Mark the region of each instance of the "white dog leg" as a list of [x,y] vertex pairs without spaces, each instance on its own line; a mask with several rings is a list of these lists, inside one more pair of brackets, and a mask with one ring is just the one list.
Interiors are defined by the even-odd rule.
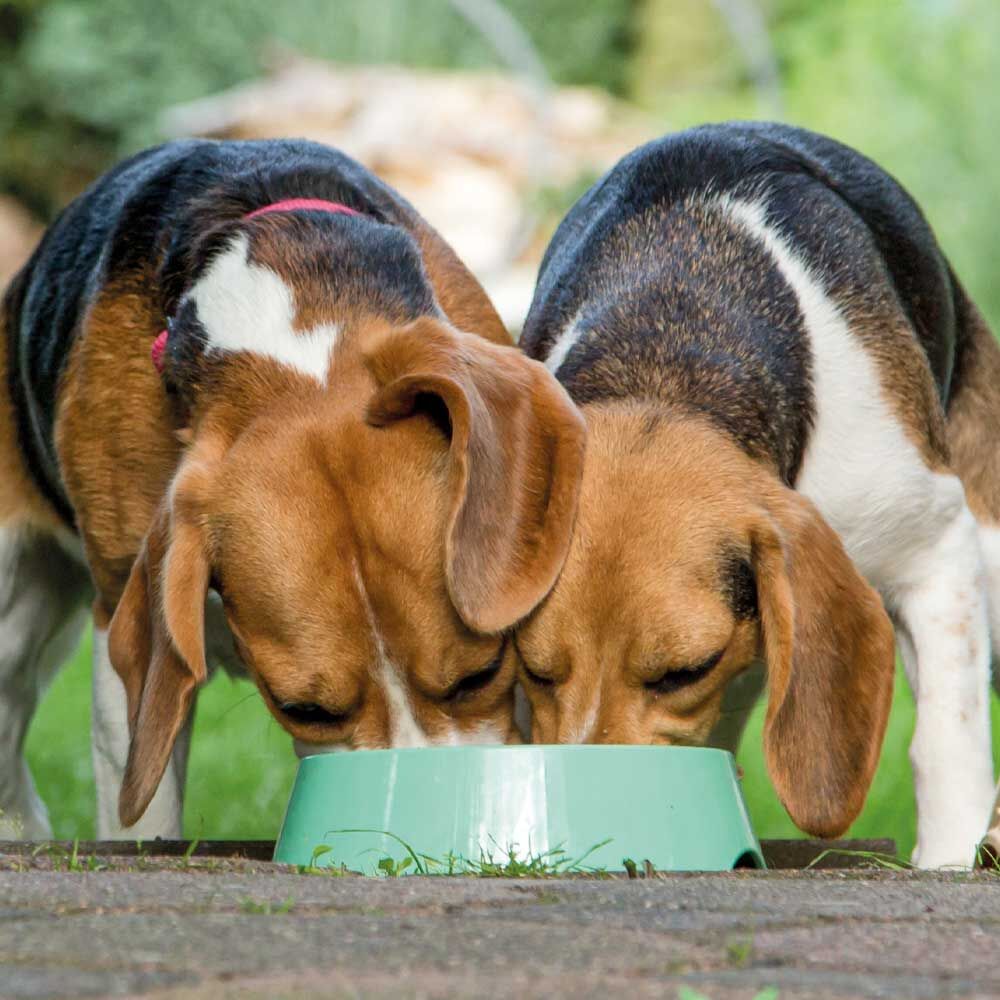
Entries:
[[111,664],[108,652],[107,630],[95,628],[93,644],[92,753],[97,792],[97,834],[100,839],[179,839],[182,835],[183,796],[193,713],[179,735],[163,778],[146,812],[133,827],[121,827],[118,816],[118,799],[129,748],[129,737],[126,696],[123,684]]
[[0,839],[47,839],[52,835],[47,811],[37,792],[23,754],[24,740],[37,704],[52,677],[74,650],[85,622],[89,582],[84,571],[74,564],[53,539],[7,526],[0,528]]
[[[994,795],[989,709],[990,649],[986,587],[976,523],[963,500],[951,504],[936,540],[919,551],[902,567],[889,595],[897,624],[900,648],[916,702],[917,718],[910,754],[915,780],[918,815],[918,837],[912,860],[921,867],[970,866],[988,818]],[[961,490],[956,479],[941,477],[942,489]]]
[[996,691],[1000,694],[1000,528],[990,524],[979,523],[978,532],[986,576],[989,604],[990,628],[991,632],[993,685]]
[[[988,583],[992,648],[992,676],[994,689],[1000,694],[1000,527],[979,523],[979,533]],[[990,867],[1000,864],[1000,784],[998,784],[996,798],[988,832],[983,843],[992,856],[982,861]]]

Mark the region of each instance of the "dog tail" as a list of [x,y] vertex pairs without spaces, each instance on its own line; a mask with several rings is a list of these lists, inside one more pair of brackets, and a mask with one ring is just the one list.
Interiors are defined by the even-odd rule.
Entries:
[[968,296],[956,277],[952,273],[957,329],[955,365],[953,372],[951,393],[947,408],[947,434],[952,468],[963,482],[970,506],[979,521],[1000,527],[1000,346],[978,308]]

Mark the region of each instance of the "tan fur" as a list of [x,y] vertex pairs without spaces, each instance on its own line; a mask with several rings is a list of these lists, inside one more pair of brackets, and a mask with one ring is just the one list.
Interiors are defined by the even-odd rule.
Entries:
[[809,833],[829,837],[840,835],[860,812],[876,768],[891,704],[895,651],[894,632],[881,600],[854,567],[835,532],[806,498],[760,475],[751,487],[765,507],[750,530],[769,687],[768,709],[764,734],[765,756],[773,784],[793,820]]
[[422,220],[417,220],[412,231],[423,255],[424,265],[441,307],[454,326],[462,330],[475,332],[493,343],[507,346],[511,341],[510,336],[485,292],[451,248],[434,229]]
[[[859,811],[875,768],[888,712],[894,669],[893,632],[880,600],[851,565],[837,537],[811,505],[707,422],[651,404],[633,402],[587,405],[588,445],[576,535],[559,580],[542,606],[516,634],[525,685],[534,710],[534,741],[705,744],[717,720],[726,684],[764,654],[772,691],[765,741],[769,769],[790,814],[805,830],[825,836],[841,832]],[[735,616],[720,575],[725,556],[734,552],[753,564],[763,632],[754,619]],[[703,679],[671,693],[656,693],[644,686],[668,672],[698,665],[721,651],[721,660]]]
[[[381,341],[366,358],[380,388],[368,408],[368,419],[380,427],[413,413],[420,395],[436,395],[447,405],[451,424],[451,497],[446,544],[446,569],[450,597],[464,620],[478,632],[497,633],[528,614],[555,581],[563,561],[577,503],[584,442],[582,419],[545,367],[514,351],[458,338],[433,320],[421,320]],[[472,346],[483,358],[474,361],[466,352]]]
[[912,325],[886,290],[891,286],[873,282],[864,293],[857,292],[846,313],[852,334],[860,339],[869,358],[874,362],[883,391],[883,397],[907,437],[930,469],[946,472],[949,460],[949,444],[945,426],[945,412],[926,356],[915,338]]
[[[353,328],[338,348],[327,388],[263,358],[225,364],[212,383],[217,400],[196,410],[191,444],[169,497],[164,499],[111,624],[111,659],[125,681],[136,729],[120,805],[124,824],[140,817],[155,789],[205,668],[200,609],[210,581],[219,589],[241,655],[277,719],[301,741],[371,747],[391,745],[392,720],[379,670],[393,670],[407,689],[414,717],[429,740],[473,738],[485,726],[499,738],[513,738],[514,658],[509,651],[496,678],[482,689],[451,698],[454,685],[488,665],[503,645],[493,633],[509,627],[546,595],[569,546],[583,455],[583,424],[561,388],[537,362],[429,318],[399,329],[374,318]],[[279,709],[288,702],[318,704],[344,718],[334,727],[292,722]],[[422,408],[431,397],[448,410],[452,441]]]
[[62,379],[55,428],[55,443],[65,488],[71,501],[97,592],[97,600],[108,617],[113,612],[136,555],[180,457],[180,444],[174,432],[175,417],[158,375],[150,362],[149,347],[163,323],[152,307],[153,291],[150,280],[142,276],[103,288],[83,320],[85,331],[75,342]]
[[8,388],[8,324],[11,320],[6,314],[6,309],[0,308],[0,526],[17,525],[47,532],[61,531],[62,527],[57,514],[48,502],[39,492],[30,478],[19,445],[16,419]]
[[[825,274],[822,284],[847,324],[852,336],[859,340],[867,357],[874,363],[883,392],[883,398],[907,436],[931,469],[945,470],[949,454],[944,411],[929,360],[903,307],[882,251],[871,236],[866,237],[858,230],[856,217],[837,202],[833,206],[821,202],[814,207],[817,213],[812,225],[824,233],[813,233],[813,238],[832,248],[840,239],[852,248],[846,260]],[[925,303],[926,311],[930,312],[932,303]],[[942,327],[948,323],[942,316]]]
[[1000,524],[1000,348],[978,309],[970,302],[968,306],[968,353],[964,361],[961,379],[948,410],[947,435],[950,448],[952,467],[962,480],[969,506],[976,518],[985,524]]

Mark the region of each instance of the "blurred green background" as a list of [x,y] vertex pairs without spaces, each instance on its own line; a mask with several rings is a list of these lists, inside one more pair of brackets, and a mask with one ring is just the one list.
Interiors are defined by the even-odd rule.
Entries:
[[[643,109],[662,131],[730,117],[776,117],[832,135],[861,149],[893,173],[921,203],[957,271],[996,329],[1000,326],[1000,282],[996,282],[996,212],[1000,199],[999,4],[994,0],[642,0],[508,0],[505,7],[525,29],[553,81],[598,86]],[[208,4],[175,0],[22,0],[0,4],[0,193],[14,197],[42,222],[122,154],[157,140],[157,115],[166,108],[256,77],[277,49],[333,60],[447,67],[496,67],[499,59],[490,44],[447,0],[223,0]],[[218,676],[199,699],[186,817],[187,833],[207,837],[273,837],[295,765],[287,738],[268,716],[249,685]],[[52,687],[29,735],[29,760],[60,837],[93,834],[93,797],[89,750],[89,664],[86,644]],[[881,768],[855,835],[895,837],[904,855],[913,844],[913,791],[905,753],[913,725],[912,699],[900,676]],[[750,807],[761,836],[789,836],[795,832],[767,784],[760,757],[760,708],[740,754]],[[565,209],[578,191],[566,190],[554,207]]]

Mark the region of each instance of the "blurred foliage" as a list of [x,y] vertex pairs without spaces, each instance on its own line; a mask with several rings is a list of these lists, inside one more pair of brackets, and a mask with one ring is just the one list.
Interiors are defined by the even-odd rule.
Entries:
[[[204,96],[259,75],[276,52],[291,50],[309,56],[348,62],[398,62],[416,66],[496,67],[502,64],[486,38],[445,0],[251,0],[55,0],[46,4],[35,0],[0,3],[0,188],[20,197],[39,214],[48,215],[116,157],[157,140],[157,115],[170,105]],[[524,25],[552,76],[557,82],[595,82],[614,90],[624,87],[631,0],[508,0],[508,9]]]
[[[664,129],[729,117],[780,116],[854,144],[895,174],[922,204],[959,273],[995,325],[1000,325],[1000,285],[993,280],[993,216],[1000,197],[996,37],[1000,37],[1000,4],[992,0],[839,0],[587,0],[507,0],[507,7],[531,36],[552,77],[558,82],[593,83],[633,97],[662,119]],[[183,0],[0,0],[0,190],[12,193],[45,218],[120,155],[157,139],[157,114],[172,104],[203,96],[260,74],[277,49],[353,62],[391,61],[424,66],[495,67],[502,63],[485,38],[445,0],[216,0],[209,4]],[[741,9],[761,14],[781,83],[777,97],[755,86],[746,58],[745,30],[736,16]]]
[[686,86],[681,63],[674,79],[650,71],[644,79],[632,79],[633,92],[674,129],[708,120],[774,116],[830,135],[861,150],[895,176],[921,204],[962,281],[985,312],[995,331],[1000,329],[1000,286],[994,278],[996,247],[995,207],[1000,201],[1000,137],[995,124],[999,112],[1000,6],[995,0],[847,0],[772,0],[764,4],[771,43],[780,73],[782,107],[775,109],[752,84],[734,39],[734,27],[720,12],[727,4],[680,0],[646,0],[642,14],[649,26],[641,35],[633,66],[653,65],[645,46],[655,43],[662,51],[664,28],[675,22],[679,5],[700,8],[700,18],[690,17],[686,30],[699,32],[696,42],[686,42],[715,73],[701,76],[698,87]]

